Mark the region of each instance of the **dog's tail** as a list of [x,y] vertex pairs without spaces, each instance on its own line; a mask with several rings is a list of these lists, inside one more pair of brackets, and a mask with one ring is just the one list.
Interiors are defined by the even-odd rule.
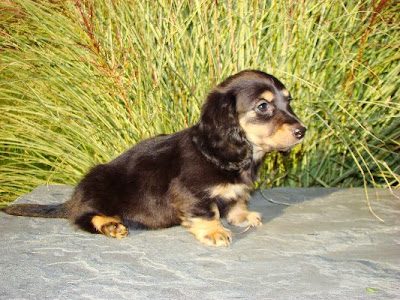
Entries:
[[67,203],[63,203],[61,204],[46,205],[32,204],[17,204],[11,205],[3,208],[0,210],[10,215],[23,216],[32,217],[55,218],[68,218],[69,214],[69,208]]

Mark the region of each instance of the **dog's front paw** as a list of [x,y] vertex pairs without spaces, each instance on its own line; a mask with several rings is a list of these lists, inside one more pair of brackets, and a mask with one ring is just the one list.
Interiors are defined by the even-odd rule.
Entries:
[[200,242],[208,246],[223,247],[229,247],[231,243],[232,239],[232,236],[230,231],[224,228],[220,228],[212,232],[207,233],[203,236],[197,237]]
[[247,221],[249,226],[254,227],[263,225],[262,224],[262,214],[258,212],[253,211],[249,211],[247,217]]
[[185,223],[181,224],[189,229],[189,230],[195,237],[198,240],[203,244],[208,246],[219,247],[229,247],[231,243],[232,239],[232,235],[230,231],[222,226],[221,222],[218,219],[210,220],[199,218],[190,218]]
[[227,219],[229,224],[234,226],[245,227],[249,226],[253,227],[262,225],[262,214],[258,212],[252,211],[246,211],[242,210],[244,211],[235,211],[232,213],[228,214],[228,215]]

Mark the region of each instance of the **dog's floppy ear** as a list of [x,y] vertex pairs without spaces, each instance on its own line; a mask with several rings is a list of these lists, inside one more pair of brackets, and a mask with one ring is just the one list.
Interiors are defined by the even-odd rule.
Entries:
[[194,126],[192,140],[196,146],[208,161],[212,162],[220,168],[229,171],[239,171],[244,170],[250,167],[252,160],[252,148],[239,124],[236,108],[236,97],[232,91],[223,92],[219,90],[214,90],[209,95],[202,109],[201,117],[199,123]]

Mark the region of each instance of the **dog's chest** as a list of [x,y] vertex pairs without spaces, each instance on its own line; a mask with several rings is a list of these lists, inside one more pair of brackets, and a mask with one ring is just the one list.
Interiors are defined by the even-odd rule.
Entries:
[[221,198],[225,200],[232,201],[242,200],[247,201],[250,199],[250,194],[251,190],[249,186],[247,184],[241,183],[223,183],[225,184],[220,184],[213,186],[209,189],[209,193],[210,197],[215,198]]

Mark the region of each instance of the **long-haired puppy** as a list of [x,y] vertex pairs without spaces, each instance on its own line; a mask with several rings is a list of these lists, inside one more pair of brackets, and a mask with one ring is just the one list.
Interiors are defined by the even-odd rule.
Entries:
[[159,136],[142,141],[109,163],[96,166],[81,180],[69,201],[58,205],[46,205],[26,204],[12,205],[2,210],[9,214],[24,216],[59,218],[67,218],[78,227],[91,233],[100,233],[110,237],[122,238],[128,235],[129,230],[136,227],[158,229],[178,225],[185,227],[202,243],[209,246],[226,247],[230,245],[232,238],[231,232],[221,224],[220,218],[225,217],[229,224],[237,226],[260,226],[262,219],[261,213],[247,210],[250,194],[260,166],[266,153],[273,151],[286,151],[302,141],[306,129],[290,107],[291,96],[282,83],[273,76],[260,71],[246,70],[228,78],[212,90],[203,106],[199,122],[193,126],[177,133]]

